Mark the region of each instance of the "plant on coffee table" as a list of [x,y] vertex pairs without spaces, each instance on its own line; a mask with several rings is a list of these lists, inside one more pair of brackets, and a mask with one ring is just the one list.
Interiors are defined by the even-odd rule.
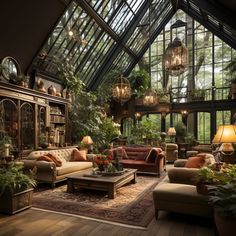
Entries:
[[112,157],[110,156],[103,155],[99,155],[95,157],[95,162],[97,165],[99,169],[99,171],[104,171],[112,160]]

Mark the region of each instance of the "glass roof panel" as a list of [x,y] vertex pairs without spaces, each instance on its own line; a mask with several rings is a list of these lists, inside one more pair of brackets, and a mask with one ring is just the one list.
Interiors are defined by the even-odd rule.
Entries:
[[111,69],[113,69],[119,71],[121,73],[125,72],[127,68],[128,68],[131,63],[133,59],[129,54],[122,50],[119,54],[114,61]]
[[150,6],[150,8],[143,17],[140,22],[140,23],[131,36],[127,43],[128,47],[129,47],[136,53],[138,53],[149,39],[149,34],[155,31],[155,30],[158,26],[163,20],[168,12],[170,11],[172,7],[169,1],[161,0],[154,0]]
[[65,60],[69,61],[73,69],[76,74],[81,74],[81,79],[85,82],[90,81],[90,77],[99,68],[106,57],[109,50],[116,44],[114,40],[96,23],[94,19],[89,16],[83,9],[74,2],[72,2],[68,9],[62,17],[38,56],[34,62],[34,65],[45,72],[56,76],[58,72],[56,63],[52,63],[55,58],[61,62]]

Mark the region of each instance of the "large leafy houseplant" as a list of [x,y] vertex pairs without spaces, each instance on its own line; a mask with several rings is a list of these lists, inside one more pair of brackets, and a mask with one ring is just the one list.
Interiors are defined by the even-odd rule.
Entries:
[[236,165],[230,164],[220,172],[216,173],[214,178],[220,182],[216,185],[209,186],[209,203],[214,206],[215,214],[214,216],[216,225],[220,236],[227,235],[234,235],[234,229],[236,221]]
[[13,162],[8,164],[6,165],[8,166],[2,167],[0,169],[0,195],[1,195],[5,192],[11,193],[15,193],[26,189],[31,188],[36,186],[36,182],[33,178],[32,176],[29,176],[23,173],[23,166],[19,164],[18,165]]
[[33,178],[33,176],[29,176],[24,174],[22,170],[23,169],[23,165],[12,162],[7,164],[0,166],[0,212],[9,214],[13,214],[31,207],[31,202],[32,200],[33,188],[31,188],[36,186],[36,182]]

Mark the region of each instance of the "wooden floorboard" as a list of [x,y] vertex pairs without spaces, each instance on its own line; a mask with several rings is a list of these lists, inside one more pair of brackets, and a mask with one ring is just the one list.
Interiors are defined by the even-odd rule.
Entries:
[[154,217],[146,229],[137,229],[121,226],[123,225],[115,225],[87,219],[72,216],[68,216],[51,212],[47,212],[34,209],[29,209],[12,216],[0,215],[0,236],[36,236],[34,235],[53,236],[67,235],[74,236],[101,236],[105,235],[114,236],[174,236],[214,236],[214,232],[211,220],[206,220],[199,217],[192,217],[176,214],[161,212],[158,221]]

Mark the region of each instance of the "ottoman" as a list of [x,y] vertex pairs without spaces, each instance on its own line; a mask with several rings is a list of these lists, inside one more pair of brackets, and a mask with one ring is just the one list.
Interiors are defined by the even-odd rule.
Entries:
[[162,182],[156,186],[156,187],[153,191],[153,198],[155,210],[155,216],[158,220],[158,211],[161,210],[180,213],[200,216],[209,217],[209,218],[213,216],[213,208],[208,203],[208,196],[197,193],[196,186],[192,185],[174,183]]

